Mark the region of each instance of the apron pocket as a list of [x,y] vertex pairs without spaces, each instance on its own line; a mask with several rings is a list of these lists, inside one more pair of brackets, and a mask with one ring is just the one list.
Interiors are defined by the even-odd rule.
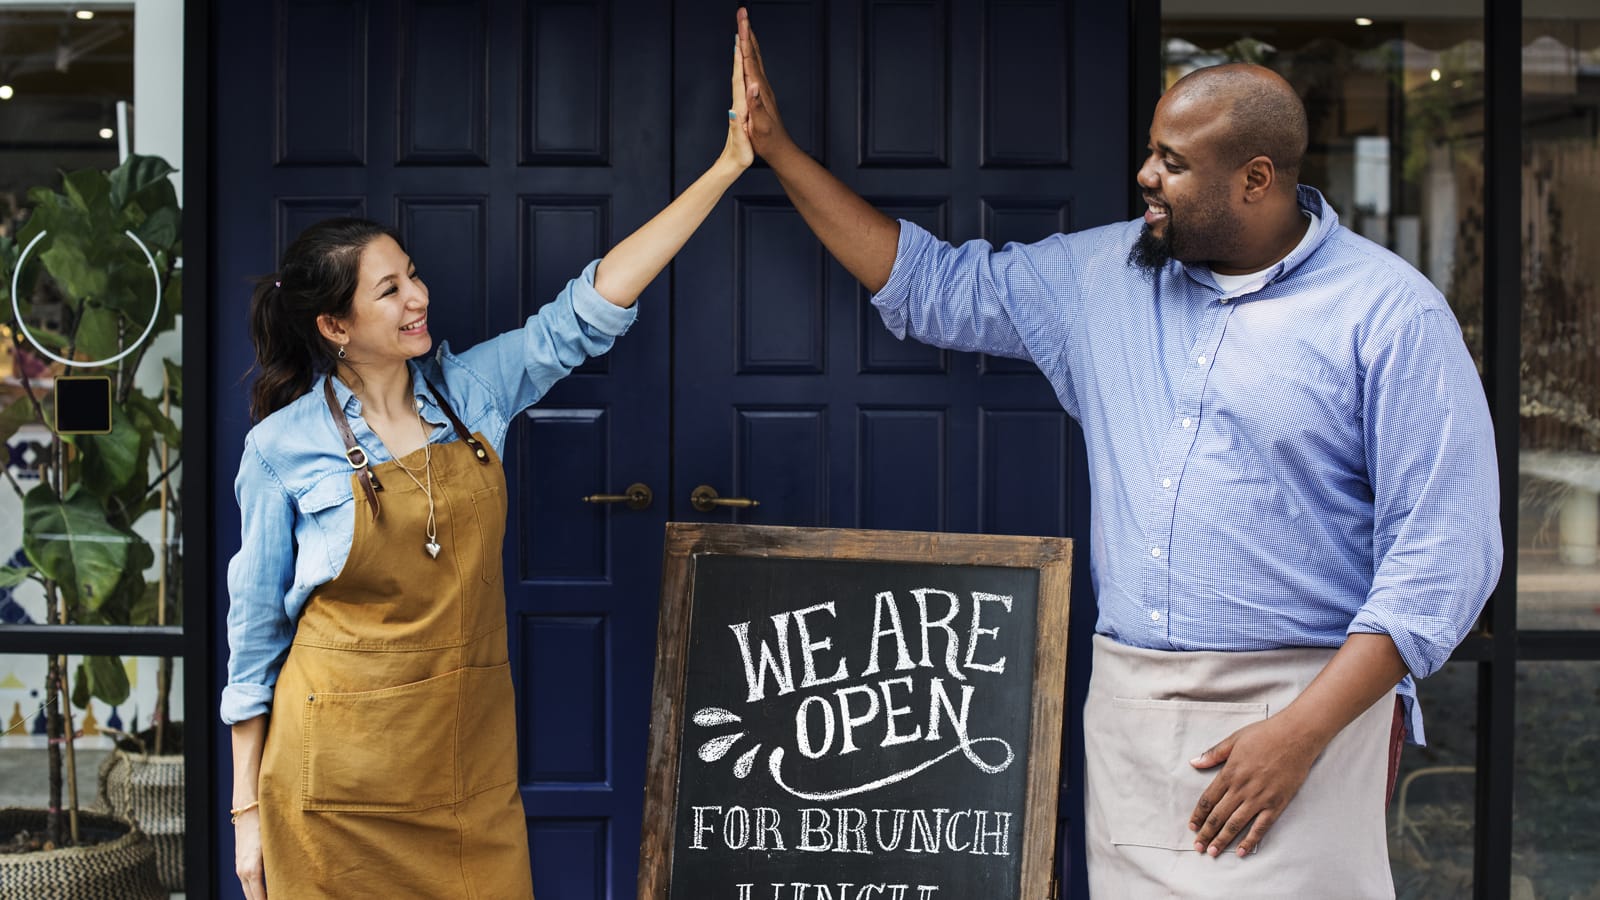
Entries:
[[457,717],[463,748],[460,758],[460,796],[464,798],[517,781],[518,768],[515,696],[508,663],[496,666],[463,669],[463,701],[458,708]]
[[499,581],[503,570],[502,553],[507,506],[504,491],[497,485],[475,491],[471,498],[480,533],[480,576],[484,583],[493,584]]
[[434,678],[380,690],[350,693],[310,693],[304,701],[302,802],[304,810],[371,812],[416,811],[456,801],[456,732],[453,719],[462,703],[463,671],[458,670]]
[[1193,852],[1194,834],[1188,830],[1188,821],[1200,797],[1222,767],[1198,771],[1188,761],[1242,727],[1267,718],[1268,704],[1112,698],[1113,720],[1096,724],[1107,733],[1104,764],[1110,783],[1110,795],[1119,799],[1106,805],[1111,843]]

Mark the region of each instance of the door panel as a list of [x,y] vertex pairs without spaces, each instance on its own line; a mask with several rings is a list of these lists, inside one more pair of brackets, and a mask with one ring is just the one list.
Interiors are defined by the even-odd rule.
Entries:
[[[224,4],[216,10],[217,152],[216,293],[221,314],[213,376],[234,384],[251,354],[242,334],[247,277],[271,271],[284,247],[307,225],[331,215],[371,215],[396,227],[431,288],[435,337],[459,349],[518,326],[586,265],[670,200],[668,9],[650,0],[512,2],[281,0],[272,4]],[[641,297],[641,319],[608,356],[584,365],[512,425],[505,457],[511,503],[505,560],[510,652],[517,682],[520,771],[540,900],[631,897],[637,864],[662,530],[667,492],[669,284],[662,278]],[[217,449],[223,460],[236,459],[247,427],[237,396],[216,393]],[[585,495],[622,493],[634,481],[649,485],[659,497],[647,510],[584,503]],[[237,510],[228,502],[219,505],[218,586],[238,527]],[[217,497],[231,497],[232,466],[218,466]],[[222,879],[225,896],[239,896],[232,876]],[[231,776],[231,762],[219,761],[221,783]]]
[[[505,457],[512,502],[505,557],[509,635],[518,689],[521,775],[539,900],[633,897],[637,859],[663,522],[682,520],[1074,535],[1086,550],[1089,515],[1080,435],[1031,365],[893,340],[860,287],[825,254],[759,162],[641,300],[641,319],[610,355],[587,363],[514,424]],[[327,215],[373,215],[399,229],[433,290],[435,333],[459,348],[518,325],[586,263],[647,219],[711,163],[724,141],[732,9],[716,4],[644,0],[283,0],[215,9],[215,317],[211,374],[221,384],[238,384],[250,352],[244,337],[246,278],[268,271],[294,234]],[[754,12],[786,124],[800,144],[881,209],[951,239],[1028,240],[1122,215],[1127,165],[1127,5],[1025,0],[764,0]],[[1094,614],[1080,552],[1072,636],[1073,711],[1081,706]],[[216,391],[212,412],[218,458],[236,459],[248,424],[240,398]],[[216,468],[217,595],[238,524],[228,463]],[[618,494],[637,481],[655,491],[648,510],[581,502],[585,494]],[[688,499],[699,484],[762,505],[700,513]],[[1068,716],[1069,782],[1082,765],[1073,715]],[[1070,824],[1078,803],[1076,786],[1063,796],[1062,819]],[[216,774],[225,793],[232,768],[224,748]],[[239,896],[236,881],[223,877],[223,896]]]
[[[675,272],[673,518],[685,520],[1073,536],[1080,542],[1072,641],[1072,711],[1081,708],[1095,613],[1088,585],[1087,475],[1080,433],[1031,363],[940,350],[889,336],[861,287],[823,252],[764,165],[758,162],[680,255]],[[794,0],[759,4],[752,12],[779,108],[802,147],[878,208],[951,240],[1025,241],[1123,217],[1127,174],[1126,6],[1020,0]],[[712,123],[725,102],[722,75],[729,16],[715,5],[680,3],[674,8],[675,188],[695,179],[722,143]],[[688,503],[690,489],[700,484],[761,502],[755,508],[701,512]],[[1063,867],[1083,871],[1070,863],[1081,787],[1074,782],[1062,795]],[[1064,772],[1073,783],[1081,770],[1081,740],[1069,715]]]

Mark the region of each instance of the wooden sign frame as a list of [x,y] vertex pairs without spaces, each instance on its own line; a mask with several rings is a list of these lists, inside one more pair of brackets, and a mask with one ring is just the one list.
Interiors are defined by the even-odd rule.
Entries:
[[1034,638],[1030,734],[1028,739],[1025,819],[1021,827],[1021,898],[1036,900],[1053,896],[1055,838],[1066,686],[1072,542],[1063,538],[685,523],[668,523],[666,532],[637,900],[666,900],[672,880],[682,743],[686,713],[684,700],[690,639],[693,629],[696,557],[708,555],[1034,569],[1038,571],[1039,589]]

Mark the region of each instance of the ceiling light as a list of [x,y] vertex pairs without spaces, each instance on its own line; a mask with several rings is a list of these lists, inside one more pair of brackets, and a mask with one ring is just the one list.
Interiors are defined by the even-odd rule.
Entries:
[[0,84],[0,100],[10,100],[14,95],[14,90],[12,86],[8,84]]
[[1440,81],[1442,77],[1441,71],[1437,68],[1434,68],[1430,70],[1429,76],[1431,81],[1436,82]]
[[1356,25],[1364,27],[1373,25],[1374,21],[1370,18],[1366,17],[1356,17],[1354,21]]
[[94,11],[87,9],[80,9],[75,12],[76,19],[87,21],[92,20],[95,16]]
[[113,129],[109,127],[101,127],[98,133],[100,138],[107,140],[111,139],[116,135]]

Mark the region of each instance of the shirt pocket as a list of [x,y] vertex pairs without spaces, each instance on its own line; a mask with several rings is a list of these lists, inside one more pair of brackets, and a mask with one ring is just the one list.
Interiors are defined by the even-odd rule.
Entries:
[[[353,496],[348,474],[336,473],[325,476],[299,496],[296,501],[301,515],[313,523],[323,539],[321,543],[327,553],[327,571],[330,578],[338,574],[348,556],[353,536],[352,531],[353,521],[351,517]],[[347,521],[343,526],[334,520],[342,515]]]
[[1108,806],[1109,837],[1112,843],[1193,852],[1195,837],[1187,825],[1199,799],[1221,768],[1198,770],[1188,762],[1240,728],[1268,717],[1266,703],[1243,703],[1112,698],[1113,721],[1099,725],[1111,734],[1104,751],[1113,758],[1103,761],[1110,781],[1109,793],[1121,800]]

